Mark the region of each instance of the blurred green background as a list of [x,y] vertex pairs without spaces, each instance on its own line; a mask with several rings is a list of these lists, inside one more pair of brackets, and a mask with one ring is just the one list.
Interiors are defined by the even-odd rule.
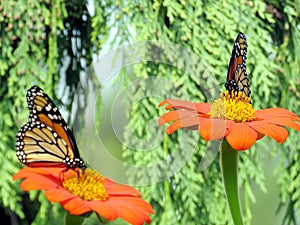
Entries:
[[[79,83],[90,82],[91,77],[87,76],[87,69],[108,52],[121,45],[147,40],[176,44],[198,56],[201,61],[195,63],[196,73],[186,72],[170,65],[149,60],[131,66],[115,74],[116,81],[109,84],[113,87],[103,92],[95,107],[100,114],[92,115],[97,121],[95,127],[99,130],[98,135],[105,140],[104,144],[113,156],[133,165],[145,165],[165,158],[181,145],[180,134],[191,131],[180,131],[170,136],[156,137],[164,140],[153,151],[143,152],[130,148],[133,134],[141,140],[159,131],[163,131],[165,127],[147,126],[166,111],[156,108],[162,97],[151,96],[135,103],[134,107],[126,107],[127,111],[120,108],[120,113],[124,113],[129,123],[124,125],[124,137],[128,145],[121,143],[114,133],[108,119],[110,115],[109,105],[118,91],[113,86],[119,84],[125,87],[131,82],[131,74],[136,78],[155,77],[165,78],[172,82],[172,86],[166,86],[164,91],[183,99],[198,102],[207,100],[201,86],[212,87],[210,79],[215,78],[220,86],[220,91],[224,90],[227,69],[233,43],[239,31],[246,33],[248,45],[247,68],[250,79],[254,108],[283,107],[299,115],[300,101],[300,1],[225,0],[221,1],[172,0],[158,1],[97,1],[73,1],[47,0],[14,1],[2,0],[0,5],[0,143],[0,202],[1,224],[23,225],[62,224],[63,209],[57,204],[49,203],[41,192],[23,193],[19,187],[19,181],[12,181],[12,175],[22,167],[15,154],[15,136],[20,126],[27,121],[28,115],[26,92],[32,85],[38,85],[53,99],[71,127],[80,127],[83,122],[79,119],[72,119],[72,115],[85,111],[88,100],[82,92],[83,100],[75,109],[71,107],[76,99],[76,89]],[[261,225],[300,224],[300,138],[297,132],[289,130],[289,138],[283,145],[278,144],[268,138],[262,139],[249,150],[240,154],[239,177],[241,196],[246,224]],[[199,164],[207,145],[203,140],[199,140],[195,131],[187,141],[194,152],[193,156],[184,167],[174,175],[161,182],[141,187],[137,187],[154,208],[156,213],[152,217],[152,224],[232,224],[223,189],[218,157],[205,171],[199,171]],[[169,62],[178,65],[186,62],[186,58],[181,60],[182,55],[174,53],[169,49],[161,47],[159,51],[163,53]],[[120,171],[102,163],[110,170],[133,181],[142,176],[152,176],[151,171],[147,174],[135,174],[128,171]],[[140,90],[147,91],[147,85],[131,92],[132,99],[141,95]],[[205,69],[211,72],[207,78],[197,68],[198,64],[205,65]],[[105,84],[93,81],[94,90],[98,90]],[[78,139],[79,146],[84,146],[84,141],[90,141],[84,136]],[[139,149],[147,148],[142,141],[134,144]],[[85,224],[97,224],[94,220]],[[170,167],[175,166],[170,160]]]

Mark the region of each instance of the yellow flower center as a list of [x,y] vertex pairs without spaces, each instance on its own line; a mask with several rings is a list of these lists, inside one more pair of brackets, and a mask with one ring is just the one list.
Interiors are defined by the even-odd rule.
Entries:
[[88,169],[84,171],[79,171],[79,175],[77,177],[77,174],[73,174],[64,180],[62,185],[66,190],[84,200],[90,201],[93,200],[99,200],[104,201],[108,198],[108,194],[106,192],[105,185],[104,187],[103,182],[105,178],[95,171],[90,169]]
[[250,103],[250,98],[241,92],[235,92],[229,93],[227,90],[225,93],[221,94],[221,98],[217,99],[212,103],[210,113],[209,111],[210,118],[214,118],[231,120],[237,122],[249,122],[254,120],[255,119],[254,115],[255,111]]

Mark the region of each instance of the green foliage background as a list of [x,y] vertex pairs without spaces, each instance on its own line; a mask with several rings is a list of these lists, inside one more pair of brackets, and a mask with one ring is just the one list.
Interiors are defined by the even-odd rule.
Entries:
[[[254,105],[255,109],[271,107],[284,107],[299,115],[300,103],[300,1],[257,1],[195,1],[168,1],[89,1],[91,15],[87,8],[87,1],[36,0],[24,1],[13,1],[1,0],[0,5],[0,131],[0,193],[1,213],[6,224],[60,224],[63,211],[59,205],[49,203],[40,192],[23,193],[20,189],[18,181],[13,182],[11,177],[21,166],[15,155],[15,135],[28,116],[27,104],[25,99],[26,91],[33,84],[39,85],[57,102],[59,109],[69,111],[74,97],[75,89],[80,79],[86,79],[84,72],[93,61],[93,54],[98,53],[100,49],[143,40],[155,40],[175,43],[198,55],[207,67],[220,83],[224,83],[233,42],[238,32],[242,31],[247,35],[248,49],[247,68],[250,78]],[[188,141],[191,146],[198,146],[195,154],[185,167],[174,176],[162,182],[139,188],[147,200],[154,206],[156,214],[152,218],[154,224],[232,224],[224,194],[218,159],[205,171],[198,171],[199,162],[206,148],[206,143],[197,140],[196,135]],[[274,172],[276,181],[280,191],[278,198],[278,211],[282,213],[281,224],[298,224],[300,220],[300,137],[296,132],[291,131],[288,140],[282,145],[275,144],[266,138],[258,143],[250,150],[240,154],[239,175],[246,225],[258,219],[252,217],[250,208],[255,199],[255,186],[266,192],[264,165],[265,158],[276,157],[279,161]],[[164,64],[147,62],[133,66],[135,75],[139,77],[157,76],[167,78],[178,85],[178,94],[188,92],[191,101],[205,101],[205,95],[199,88],[199,81],[196,74],[189,74]],[[158,99],[146,98],[128,113],[131,119],[128,126],[141,138],[158,131],[148,129],[147,120],[163,114],[164,110],[157,110]],[[180,133],[169,137],[165,136],[162,144],[151,153],[137,152],[123,146],[123,156],[132,163],[144,165],[152,161],[154,155],[158,161],[167,156],[180,141]],[[172,56],[169,49],[162,49],[166,54],[180,62],[180,55]]]

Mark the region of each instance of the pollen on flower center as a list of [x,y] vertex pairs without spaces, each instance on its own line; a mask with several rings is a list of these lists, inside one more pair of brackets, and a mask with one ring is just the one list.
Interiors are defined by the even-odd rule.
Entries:
[[229,93],[227,90],[225,93],[220,96],[222,97],[216,100],[212,103],[210,113],[209,111],[210,118],[215,118],[232,120],[236,122],[249,122],[254,120],[255,119],[254,115],[255,111],[250,103],[250,98],[241,92],[235,92]]
[[99,200],[104,201],[108,198],[108,194],[106,192],[105,185],[104,187],[103,182],[105,178],[95,171],[90,169],[86,169],[88,170],[78,172],[80,173],[78,177],[77,174],[72,175],[64,180],[62,186],[71,193],[81,198],[81,199],[89,201],[94,200]]

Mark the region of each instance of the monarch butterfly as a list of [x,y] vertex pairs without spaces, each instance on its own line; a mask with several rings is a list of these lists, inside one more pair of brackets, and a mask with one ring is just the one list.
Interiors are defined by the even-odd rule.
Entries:
[[68,129],[67,124],[53,102],[45,92],[41,88],[34,86],[27,91],[27,101],[30,114],[29,117],[29,121],[23,126],[20,129],[16,136],[16,154],[20,162],[21,162],[30,167],[65,167],[65,171],[69,169],[75,169],[80,168],[84,170],[87,166],[80,157],[77,145],[74,137],[70,129]]
[[240,91],[242,92],[249,97],[250,97],[251,93],[248,75],[247,76],[246,69],[246,59],[247,49],[246,36],[242,33],[240,32],[237,37],[234,44],[232,52],[232,55],[229,64],[227,75],[227,80],[225,84],[226,89],[231,92],[234,91]]

